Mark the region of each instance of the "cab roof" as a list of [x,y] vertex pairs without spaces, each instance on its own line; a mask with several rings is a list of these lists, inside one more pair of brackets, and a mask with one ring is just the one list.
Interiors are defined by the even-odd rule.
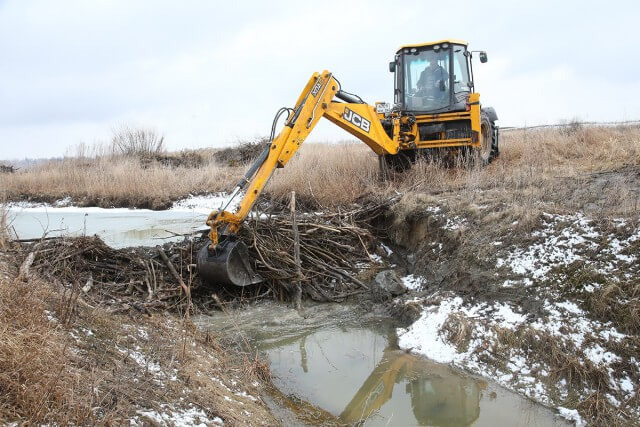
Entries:
[[453,44],[457,44],[467,46],[468,42],[462,40],[454,39],[445,39],[441,40],[430,42],[415,44],[404,45],[400,47],[397,51],[398,52],[406,48],[418,48],[432,46],[438,44],[448,43]]

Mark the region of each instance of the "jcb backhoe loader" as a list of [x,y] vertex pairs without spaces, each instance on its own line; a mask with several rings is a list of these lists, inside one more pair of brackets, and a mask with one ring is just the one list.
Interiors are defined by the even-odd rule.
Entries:
[[[389,67],[394,74],[394,105],[376,102],[375,107],[366,103],[359,97],[343,90],[337,78],[328,71],[313,73],[292,109],[286,108],[279,110],[273,122],[270,141],[233,190],[227,204],[221,210],[211,212],[208,218],[210,244],[204,247],[198,254],[199,273],[204,282],[214,285],[227,284],[242,286],[258,283],[262,280],[253,270],[245,245],[236,238],[236,234],[275,169],[284,167],[299,148],[320,119],[324,117],[364,142],[378,155],[382,170],[389,166],[397,170],[404,169],[419,155],[430,150],[448,148],[475,157],[479,162],[488,163],[498,154],[499,131],[495,123],[497,117],[494,108],[481,108],[479,94],[474,90],[472,56],[466,42],[457,40],[443,40],[435,42],[404,46],[399,49]],[[242,199],[235,212],[226,211],[232,199],[244,191]],[[275,130],[279,116],[288,114],[284,127],[276,137]],[[482,63],[487,61],[486,52],[478,52]]]

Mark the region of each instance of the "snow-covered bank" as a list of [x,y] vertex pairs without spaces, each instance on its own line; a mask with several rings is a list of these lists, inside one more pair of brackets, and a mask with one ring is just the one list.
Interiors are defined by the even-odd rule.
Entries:
[[[543,214],[539,228],[520,240],[506,237],[493,245],[496,254],[494,283],[486,283],[491,297],[454,290],[436,290],[421,294],[418,300],[422,307],[421,316],[407,328],[398,330],[400,347],[494,380],[543,404],[557,408],[560,414],[580,425],[593,421],[602,422],[610,416],[630,420],[640,418],[640,370],[638,320],[640,271],[637,261],[640,238],[638,226],[621,219],[597,223],[579,213],[572,215]],[[443,230],[454,231],[443,221]],[[405,304],[416,304],[415,296]]]
[[[182,211],[202,213],[208,215],[211,211],[221,209],[225,207],[229,201],[229,195],[225,193],[211,193],[213,194],[201,195],[190,195],[183,199],[174,202],[170,210],[175,211]],[[231,211],[235,210],[242,199],[243,194],[238,194],[229,204],[226,210]]]

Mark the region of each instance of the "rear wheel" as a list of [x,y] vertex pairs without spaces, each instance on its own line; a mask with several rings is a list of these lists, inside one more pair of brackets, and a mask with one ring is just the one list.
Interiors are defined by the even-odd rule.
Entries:
[[481,116],[481,145],[479,149],[477,149],[477,160],[482,165],[486,165],[498,156],[498,141],[496,135],[496,131],[495,124],[491,122],[488,116],[484,112]]
[[478,155],[480,163],[484,165],[488,164],[491,160],[491,156],[493,135],[493,127],[487,116],[483,114],[481,117],[481,145],[478,151]]
[[395,172],[403,172],[411,168],[412,164],[415,162],[416,156],[415,150],[403,150],[394,155],[388,154],[384,155],[384,161],[388,169]]

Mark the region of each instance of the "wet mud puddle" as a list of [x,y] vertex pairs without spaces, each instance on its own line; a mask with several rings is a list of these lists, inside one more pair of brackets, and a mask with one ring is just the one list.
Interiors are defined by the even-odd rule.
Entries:
[[391,320],[360,312],[350,305],[328,304],[305,307],[305,318],[300,317],[295,310],[280,305],[267,303],[234,313],[197,317],[196,322],[201,328],[228,332],[240,338],[249,340],[269,361],[274,384],[283,393],[306,401],[338,417],[342,423],[374,426],[382,425],[491,426],[503,425],[516,426],[568,425],[547,409],[485,380],[466,375],[450,368],[404,352],[397,347],[396,327]]

